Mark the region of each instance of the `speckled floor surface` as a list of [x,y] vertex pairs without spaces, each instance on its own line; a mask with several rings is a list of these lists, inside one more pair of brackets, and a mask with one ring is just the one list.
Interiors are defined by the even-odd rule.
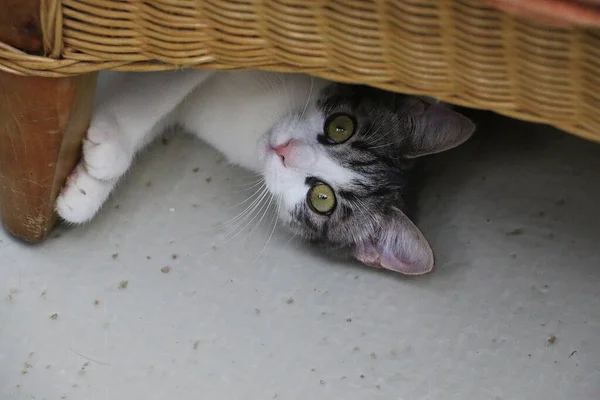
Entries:
[[278,229],[271,235],[270,220],[229,240],[221,224],[235,216],[248,193],[243,186],[255,178],[221,162],[220,155],[185,135],[155,146],[144,156],[95,222],[73,230],[61,226],[45,244],[28,248],[0,232],[0,399],[100,399],[104,400],[159,399],[260,399],[545,400],[600,399],[600,147],[544,127],[478,114],[481,135],[459,150],[429,161],[430,178],[421,200],[420,225],[436,251],[438,268],[431,276],[410,279],[324,258]]

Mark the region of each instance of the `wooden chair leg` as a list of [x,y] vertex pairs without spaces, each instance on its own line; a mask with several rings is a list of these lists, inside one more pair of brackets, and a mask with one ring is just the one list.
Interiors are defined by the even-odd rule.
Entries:
[[54,209],[55,200],[68,175],[79,160],[82,140],[90,121],[96,84],[97,73],[65,78],[24,77],[0,72],[0,217],[5,228],[15,236],[29,242],[39,242],[47,236],[56,220]]

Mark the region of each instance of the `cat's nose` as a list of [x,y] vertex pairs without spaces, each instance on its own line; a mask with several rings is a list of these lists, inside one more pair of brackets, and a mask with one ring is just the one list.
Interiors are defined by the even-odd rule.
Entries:
[[279,146],[271,146],[271,148],[281,159],[284,164],[285,164],[285,159],[290,157],[290,156],[292,149],[292,142],[291,140]]

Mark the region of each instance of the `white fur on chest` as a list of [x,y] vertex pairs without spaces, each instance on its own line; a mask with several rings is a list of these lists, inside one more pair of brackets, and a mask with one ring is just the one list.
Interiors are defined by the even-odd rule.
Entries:
[[273,125],[285,115],[301,113],[315,102],[320,91],[327,82],[304,75],[292,74],[279,74],[255,71],[225,72],[213,75],[195,89],[175,111],[173,117],[186,129],[192,132],[225,154],[230,162],[255,171],[261,171],[260,159],[257,155],[257,145],[261,137],[270,130]]

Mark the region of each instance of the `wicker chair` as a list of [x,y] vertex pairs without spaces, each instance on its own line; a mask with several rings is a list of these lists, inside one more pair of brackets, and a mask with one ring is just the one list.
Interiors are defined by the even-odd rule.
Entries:
[[[432,96],[450,103],[494,111],[512,117],[549,124],[589,139],[600,140],[600,37],[598,7],[563,1],[559,8],[528,9],[529,3],[557,3],[561,0],[494,0],[505,12],[481,0],[318,0],[129,0],[0,0],[0,215],[7,230],[30,243],[44,239],[54,223],[54,201],[66,177],[80,155],[80,143],[89,122],[98,70],[147,71],[189,67],[227,69],[251,68],[282,71],[301,71],[339,81],[367,84],[394,91]],[[557,27],[514,16],[514,10],[562,24]]]

